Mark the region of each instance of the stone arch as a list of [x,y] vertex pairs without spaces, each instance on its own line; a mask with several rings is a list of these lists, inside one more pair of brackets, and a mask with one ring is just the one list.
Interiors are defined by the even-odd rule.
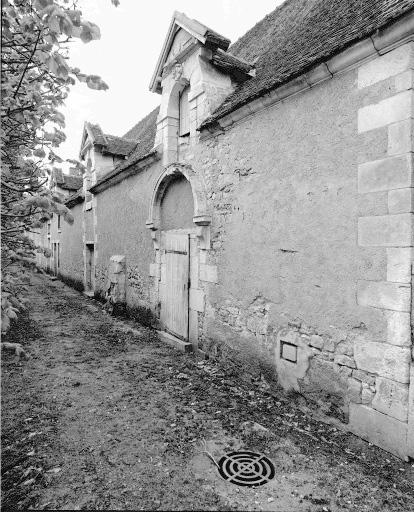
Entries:
[[191,166],[178,163],[173,163],[166,167],[158,179],[154,188],[150,204],[148,220],[146,224],[149,229],[153,231],[160,231],[161,223],[161,202],[168,187],[171,182],[178,177],[184,177],[190,183],[193,197],[194,207],[194,214],[193,221],[196,226],[208,226],[211,222],[211,216],[207,209],[206,193],[204,184],[200,176],[194,172]]
[[[180,76],[174,83],[169,94],[168,100],[167,111],[166,113],[168,117],[173,118],[178,120],[179,116],[179,98],[180,94],[186,87],[190,86],[190,81],[182,76]],[[180,64],[176,64],[177,68],[177,74],[178,72],[178,66],[183,66]]]

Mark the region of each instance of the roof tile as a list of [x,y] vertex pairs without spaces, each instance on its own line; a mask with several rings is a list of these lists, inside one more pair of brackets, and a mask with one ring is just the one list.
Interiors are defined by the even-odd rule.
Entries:
[[287,0],[257,24],[229,48],[228,52],[249,62],[255,62],[256,76],[240,85],[202,125],[205,126],[239,107],[303,73],[312,67],[338,53],[355,42],[369,36],[378,29],[390,23],[414,8],[414,0]]

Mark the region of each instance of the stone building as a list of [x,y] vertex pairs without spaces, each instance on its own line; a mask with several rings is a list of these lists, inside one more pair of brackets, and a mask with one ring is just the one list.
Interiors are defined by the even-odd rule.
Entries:
[[247,367],[253,376],[278,381],[284,388],[297,391],[345,423],[354,433],[404,458],[414,457],[414,372],[412,336],[413,158],[414,0],[288,0],[233,44],[210,28],[178,12],[173,15],[149,88],[160,97],[160,106],[120,138],[105,134],[98,125],[85,124],[80,155],[87,168],[82,187],[66,199],[76,223],[51,229],[49,241],[61,247],[54,271],[82,286],[86,292],[125,305],[137,317],[156,324],[170,341],[211,356],[232,358]]

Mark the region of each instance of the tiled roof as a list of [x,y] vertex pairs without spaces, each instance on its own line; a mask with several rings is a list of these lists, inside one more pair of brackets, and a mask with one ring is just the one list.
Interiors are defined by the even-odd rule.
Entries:
[[106,145],[107,141],[106,142],[105,136],[101,128],[98,124],[94,124],[88,123],[87,124],[91,132],[94,139],[94,142],[97,144],[104,145],[102,146]]
[[72,193],[65,201],[65,205],[69,208],[70,208],[84,201],[84,197],[83,188],[79,188],[76,192]]
[[131,165],[135,161],[139,160],[148,153],[150,152],[154,145],[156,130],[156,122],[159,110],[159,107],[157,107],[127,132],[123,137],[124,138],[131,139],[137,141],[137,145],[134,151],[130,154],[125,162],[121,162],[120,166],[125,167]]
[[156,131],[156,121],[160,107],[157,107],[127,132],[122,138],[123,139],[134,140],[135,148],[126,160],[122,161],[113,169],[100,178],[91,190],[95,193],[94,188],[109,180],[110,180],[117,176],[135,163],[151,155],[156,154],[153,150]]
[[107,134],[105,134],[105,138],[107,143],[104,147],[104,152],[110,153],[110,154],[122,156],[126,156],[132,152],[136,148],[137,142],[132,140],[128,140],[128,139]]
[[134,150],[136,146],[136,141],[128,138],[115,136],[108,134],[104,134],[99,124],[86,123],[89,130],[91,134],[93,139],[93,143],[102,146],[102,150],[107,153],[118,156],[126,156]]
[[76,190],[80,188],[82,186],[83,182],[83,178],[81,177],[72,176],[68,175],[64,175],[64,182],[59,184],[60,188],[70,190]]
[[278,86],[292,79],[356,42],[371,35],[378,29],[390,23],[414,8],[414,0],[287,0],[257,24],[229,48],[228,52],[249,62],[255,61],[256,76],[241,84],[203,124],[204,126]]
[[237,79],[247,79],[251,76],[250,73],[254,68],[253,64],[248,62],[220,49],[217,49],[213,54],[212,59],[212,63],[217,67],[223,71],[227,73],[231,74]]
[[82,186],[83,182],[83,178],[75,176],[65,174],[59,169],[54,169],[53,179],[57,186],[62,189],[69,190],[77,190]]

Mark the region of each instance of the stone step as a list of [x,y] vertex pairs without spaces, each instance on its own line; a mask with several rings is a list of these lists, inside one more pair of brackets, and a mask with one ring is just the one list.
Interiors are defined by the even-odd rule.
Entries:
[[176,349],[182,352],[191,352],[193,351],[193,347],[191,343],[182,340],[164,331],[159,330],[157,331],[156,331],[161,340]]

